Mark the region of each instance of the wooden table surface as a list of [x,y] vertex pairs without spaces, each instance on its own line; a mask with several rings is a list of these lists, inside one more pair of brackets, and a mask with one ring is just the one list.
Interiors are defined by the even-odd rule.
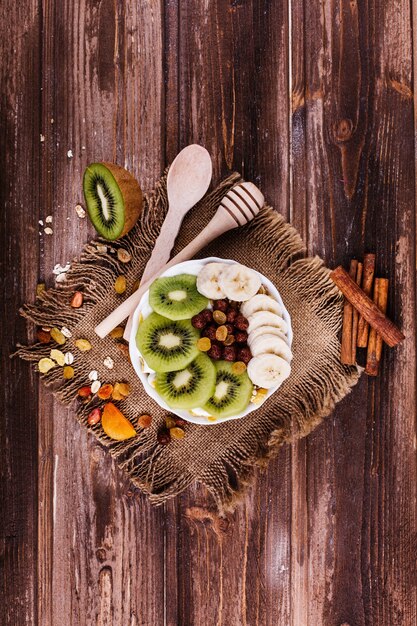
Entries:
[[[408,0],[289,0],[58,0],[3,0],[1,8],[1,141],[0,152],[2,225],[1,256],[4,273],[2,307],[2,434],[2,598],[1,625],[230,626],[413,626],[416,622],[416,543],[415,164],[412,46],[413,4]],[[330,267],[376,250],[378,275],[390,277],[389,313],[408,335],[403,345],[385,352],[379,378],[372,380],[365,376],[329,418],[307,438],[283,450],[256,479],[241,507],[224,521],[217,518],[207,493],[197,485],[164,507],[152,508],[145,497],[135,495],[103,449],[73,420],[73,410],[58,406],[27,364],[7,357],[17,341],[33,340],[33,333],[15,313],[24,301],[33,300],[37,281],[53,284],[53,265],[71,260],[93,234],[92,226],[75,215],[84,167],[94,160],[113,160],[133,170],[144,189],[149,189],[180,148],[192,141],[205,145],[212,155],[215,181],[234,168],[260,186],[269,201],[299,229],[311,254],[320,254]],[[53,235],[45,235],[37,220],[53,215]]]

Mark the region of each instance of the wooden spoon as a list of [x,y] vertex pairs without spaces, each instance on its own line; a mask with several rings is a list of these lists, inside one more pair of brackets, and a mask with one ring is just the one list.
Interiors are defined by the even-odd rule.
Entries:
[[[264,204],[264,196],[254,184],[249,182],[242,182],[235,186],[224,196],[216,213],[208,224],[193,241],[145,283],[141,284],[138,290],[127,299],[95,328],[95,332],[103,339],[109,332],[135,310],[142,296],[156,277],[171,266],[191,258],[200,250],[207,245],[215,238],[227,231],[247,223],[255,217]],[[130,328],[126,328],[124,336],[128,340],[130,333]]]

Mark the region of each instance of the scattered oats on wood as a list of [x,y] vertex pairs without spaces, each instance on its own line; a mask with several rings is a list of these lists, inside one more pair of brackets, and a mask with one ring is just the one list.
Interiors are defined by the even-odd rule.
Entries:
[[47,227],[45,228],[44,229],[44,233],[48,235],[52,235],[53,233],[53,232],[52,228],[48,227]]
[[40,134],[40,141],[42,144],[45,140],[45,136],[42,134]]
[[52,215],[48,215],[45,220],[46,223],[52,223],[53,220],[53,216]]
[[79,218],[85,218],[86,214],[86,212],[82,205],[81,204],[77,204],[75,207],[75,210]]
[[73,157],[73,153],[71,149],[70,148],[67,152],[67,156],[68,158],[72,158]]
[[39,225],[43,226],[44,224],[43,220],[41,218],[39,221]]

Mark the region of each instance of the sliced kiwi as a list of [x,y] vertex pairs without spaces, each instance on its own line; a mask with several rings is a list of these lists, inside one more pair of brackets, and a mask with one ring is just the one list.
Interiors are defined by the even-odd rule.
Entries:
[[151,313],[139,326],[136,337],[137,346],[148,366],[157,372],[177,371],[186,367],[200,353],[197,347],[197,341],[199,337],[199,331],[192,326],[190,321],[182,320],[174,321],[161,316],[156,313]]
[[216,384],[214,393],[203,408],[212,415],[219,417],[227,417],[238,414],[247,408],[253,391],[253,386],[248,376],[246,371],[241,374],[234,374],[232,370],[233,363],[226,361],[219,361],[215,363],[216,371]]
[[141,212],[143,199],[140,187],[135,178],[125,169],[117,165],[109,163],[93,163],[85,169],[83,181],[83,189],[89,217],[98,233],[103,237],[109,240],[115,240],[126,234],[135,224]]
[[208,303],[208,299],[202,295],[197,290],[196,284],[197,276],[186,274],[181,274],[171,277],[164,277],[156,279],[152,284],[149,291],[149,302],[154,311],[172,320],[189,319],[207,307]]
[[177,408],[190,409],[203,406],[209,399],[214,392],[216,376],[216,370],[214,365],[210,358],[204,354],[200,354],[197,358],[190,363],[182,370],[156,374],[156,389],[161,396],[171,408]]

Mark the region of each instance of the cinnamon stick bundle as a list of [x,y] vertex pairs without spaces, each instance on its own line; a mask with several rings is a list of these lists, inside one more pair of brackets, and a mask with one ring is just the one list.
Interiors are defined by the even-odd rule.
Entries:
[[385,343],[392,347],[396,345],[406,337],[403,334],[393,322],[386,317],[378,307],[362,290],[343,268],[339,266],[329,275],[342,292],[346,298],[358,311],[370,325],[371,327],[375,329]]
[[[382,353],[382,337],[376,332],[375,328],[371,328],[369,334],[367,354],[367,359],[365,371],[368,375],[377,376]],[[388,279],[380,278],[376,278],[374,288],[373,301],[384,314],[387,310],[388,292],[389,283]]]
[[[375,269],[375,254],[368,253],[364,255],[363,268],[362,288],[367,296],[371,296]],[[357,345],[358,347],[363,348],[367,346],[368,342],[369,325],[364,318],[360,315],[358,324]]]

